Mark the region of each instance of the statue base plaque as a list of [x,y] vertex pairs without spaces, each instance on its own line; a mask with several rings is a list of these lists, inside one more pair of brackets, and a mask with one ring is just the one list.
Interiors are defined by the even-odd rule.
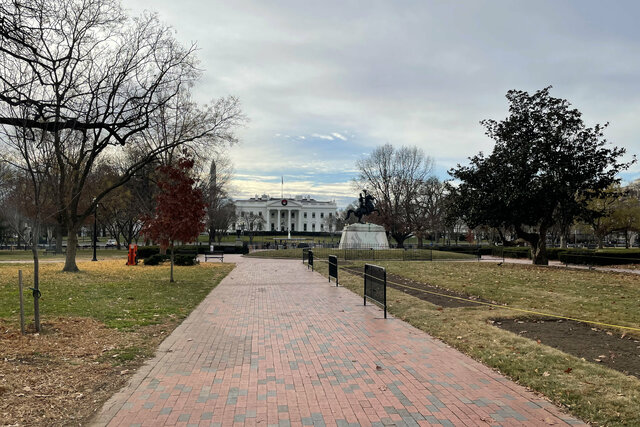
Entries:
[[375,224],[365,223],[355,223],[344,227],[339,245],[339,249],[388,249],[389,246],[384,227]]

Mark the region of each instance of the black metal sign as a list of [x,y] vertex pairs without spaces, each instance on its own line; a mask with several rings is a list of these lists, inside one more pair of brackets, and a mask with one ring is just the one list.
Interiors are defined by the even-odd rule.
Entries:
[[386,287],[387,280],[386,279],[386,270],[385,268],[369,264],[365,264],[364,275],[364,303],[365,307],[368,298],[379,304],[381,304],[384,310],[384,318],[387,318]]
[[303,264],[308,260],[308,256],[309,248],[303,248],[302,251],[302,260]]
[[334,277],[336,282],[336,286],[338,286],[338,257],[334,255],[329,255],[328,259],[329,267],[329,282],[331,281],[331,277]]
[[313,256],[313,252],[314,251],[310,250],[308,252],[308,269],[310,266],[313,272],[313,263],[314,261]]

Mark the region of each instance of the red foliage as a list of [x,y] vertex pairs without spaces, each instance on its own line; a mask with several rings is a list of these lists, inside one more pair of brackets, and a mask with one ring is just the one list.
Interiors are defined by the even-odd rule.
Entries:
[[156,242],[164,249],[168,248],[175,241],[180,241],[184,243],[188,243],[196,240],[200,232],[205,229],[205,204],[202,190],[194,188],[195,180],[191,178],[190,172],[194,164],[192,159],[184,157],[179,159],[176,166],[170,165],[157,167],[161,177],[158,183],[160,190],[156,197],[156,207],[154,217],[148,217],[144,219],[144,226],[142,232],[145,236]]

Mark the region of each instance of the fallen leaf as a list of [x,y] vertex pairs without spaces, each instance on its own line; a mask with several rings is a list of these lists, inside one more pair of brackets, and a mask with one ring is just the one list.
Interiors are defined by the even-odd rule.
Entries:
[[376,365],[376,369],[377,371],[381,371],[382,369],[382,367],[378,365]]
[[549,418],[545,418],[544,421],[547,425],[555,425],[556,423],[553,419]]
[[551,376],[550,375],[550,373],[548,371],[544,371],[542,375],[545,377]]
[[570,366],[569,368],[568,368],[563,372],[567,373],[571,373],[572,369]]

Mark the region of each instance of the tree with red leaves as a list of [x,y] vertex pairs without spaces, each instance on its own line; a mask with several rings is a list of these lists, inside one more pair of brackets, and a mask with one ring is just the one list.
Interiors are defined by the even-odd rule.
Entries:
[[171,273],[170,282],[174,282],[173,274],[174,264],[174,241],[189,243],[196,240],[200,232],[205,230],[205,204],[202,190],[194,187],[195,181],[189,174],[194,165],[194,160],[184,156],[178,160],[176,165],[164,165],[157,168],[160,178],[158,182],[159,192],[155,198],[156,204],[154,216],[145,218],[142,232],[145,236],[158,243],[163,250],[171,248]]

